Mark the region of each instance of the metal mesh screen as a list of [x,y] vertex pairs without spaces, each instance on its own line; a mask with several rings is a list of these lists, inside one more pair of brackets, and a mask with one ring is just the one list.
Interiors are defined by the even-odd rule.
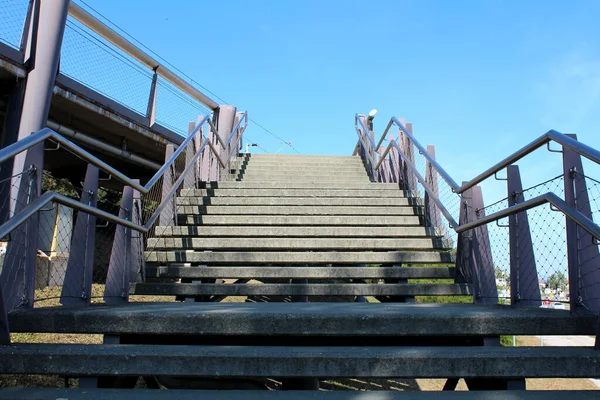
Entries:
[[153,73],[144,66],[110,44],[88,28],[72,18],[68,18],[61,51],[61,58],[60,69],[62,73],[110,98],[142,115],[146,114]]
[[20,48],[23,31],[29,5],[29,0],[0,0],[0,21],[3,21],[0,25],[0,41],[16,49]]

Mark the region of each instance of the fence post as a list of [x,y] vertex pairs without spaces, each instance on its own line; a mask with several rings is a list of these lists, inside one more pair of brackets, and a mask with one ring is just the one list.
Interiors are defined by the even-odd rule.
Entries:
[[157,71],[159,67],[155,67],[150,90],[147,108],[146,117],[148,120],[148,126],[151,127],[155,124],[156,106],[156,92],[158,76]]
[[[511,306],[516,306],[539,307],[541,304],[541,296],[535,259],[533,250],[530,227],[526,210],[509,216],[510,271]],[[508,205],[511,206],[521,203],[525,200],[522,192],[523,190],[518,165],[512,165],[507,168]]]
[[[231,152],[231,142],[228,143],[227,141],[232,133],[236,121],[237,109],[235,106],[227,105],[219,105],[217,113],[217,123],[216,125],[219,137],[226,147],[222,149],[219,145],[214,148],[221,148],[220,154],[222,160],[226,161],[228,159]],[[218,172],[223,168],[217,163]]]
[[[81,212],[78,212],[72,237],[68,262],[61,294],[60,303],[64,305],[77,306],[86,306],[90,303],[93,275],[93,271],[95,250],[96,228],[96,217],[90,214]],[[98,193],[98,189],[99,169],[92,165],[88,165],[83,188],[81,195],[81,202],[85,203],[93,207],[97,207]]]
[[[404,135],[405,143],[404,149],[407,160],[415,166],[415,156],[414,152],[415,148],[412,142],[408,137],[409,136]],[[417,181],[415,176],[406,165],[405,167],[405,174],[407,183],[409,187],[409,190],[414,191],[416,196],[417,186]],[[408,122],[405,125],[405,126],[409,133],[413,135],[412,123]]]
[[[131,254],[130,279],[134,282],[140,282],[144,280],[145,276],[144,240],[144,234],[139,231],[131,231]],[[143,225],[142,214],[142,209],[141,194],[138,190],[133,190],[132,214],[131,215],[132,222],[141,226]]]
[[[472,254],[473,231],[465,231],[458,234],[455,275],[455,283],[473,283],[474,268]],[[472,189],[469,189],[461,194],[459,216],[459,225],[463,225],[472,221],[472,193]],[[463,185],[467,182],[463,181]]]
[[[440,213],[434,202],[430,198],[429,194],[425,190],[424,199],[425,213],[432,227],[441,227]],[[439,197],[438,182],[437,173],[432,164],[427,159],[426,163],[425,180],[433,192],[436,197]],[[427,152],[435,161],[435,147],[432,145],[427,145]]]
[[7,316],[7,310],[4,304],[4,298],[2,293],[2,289],[0,286],[0,345],[5,345],[10,344],[10,335]]
[[[571,312],[583,312],[585,307],[597,314],[600,310],[600,271],[598,267],[600,260],[598,246],[594,244],[592,236],[582,229],[571,219],[566,218],[567,249],[570,304]],[[581,157],[573,151],[563,146],[563,167],[565,191],[565,201],[585,216],[592,219],[589,197]],[[577,136],[572,133],[567,136],[577,140]]]
[[[169,200],[168,199],[168,193],[171,189],[173,184],[173,174],[176,163],[173,163],[169,169],[163,174],[162,184],[162,188],[161,203],[163,203],[168,200],[169,202],[169,203],[163,210],[159,218],[159,225],[164,226],[171,226],[175,225],[174,221],[175,217],[173,199]],[[174,146],[171,144],[167,144],[165,151],[165,162],[174,154]]]
[[[107,275],[104,296],[104,301],[108,304],[128,303],[130,276],[131,246],[131,229],[120,225],[116,225],[115,232]],[[120,218],[131,220],[133,204],[133,188],[125,185],[123,192],[119,215]]]
[[[187,146],[185,150],[185,168],[193,162],[194,156],[196,152],[196,141],[194,138]],[[196,179],[195,168],[194,168],[184,177],[183,188],[188,189],[194,189],[196,186]],[[195,122],[188,122],[188,136],[194,131],[195,127]]]
[[[495,278],[495,274],[488,230],[487,225],[482,225],[474,229],[473,254],[477,278],[476,280],[480,297],[478,302],[486,304],[496,304],[498,301],[498,293]],[[481,188],[475,185],[472,189],[472,208],[474,220],[485,216],[484,205]]]

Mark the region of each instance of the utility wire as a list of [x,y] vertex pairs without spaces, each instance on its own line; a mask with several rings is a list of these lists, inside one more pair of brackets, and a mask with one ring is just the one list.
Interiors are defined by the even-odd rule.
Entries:
[[[211,91],[188,75],[183,71],[174,65],[137,39],[94,8],[83,0],[77,0],[81,3],[108,22],[111,25],[123,33],[145,49],[187,78],[193,83],[197,85],[216,98],[226,104],[230,104],[215,93]],[[283,139],[272,132],[251,118],[248,119],[250,121],[270,135],[274,137],[283,143],[289,145],[296,153],[300,154],[294,146],[290,142]]]

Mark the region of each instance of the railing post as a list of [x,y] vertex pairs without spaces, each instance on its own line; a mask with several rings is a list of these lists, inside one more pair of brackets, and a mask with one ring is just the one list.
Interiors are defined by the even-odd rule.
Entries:
[[[541,296],[535,259],[533,250],[530,227],[526,210],[509,216],[510,273],[511,301],[511,306],[539,307],[541,304]],[[524,202],[523,190],[518,165],[512,165],[507,167],[508,206],[512,206]]]
[[[92,285],[95,248],[96,230],[96,217],[86,213],[78,212],[72,237],[69,257],[60,299],[61,304],[73,306],[87,306],[90,302]],[[97,207],[98,191],[99,169],[92,165],[88,165],[80,201],[94,207]]]
[[[35,286],[35,278],[37,266],[37,257],[39,222],[39,214],[35,213],[23,224],[11,232],[4,259],[3,267],[0,272],[0,289],[4,294],[5,306],[8,312],[18,307],[33,307]],[[42,171],[37,169],[36,165],[44,165],[31,159],[44,154],[29,150],[26,159],[29,170],[24,170],[17,179],[21,182],[16,184],[20,188],[15,198],[9,200],[16,200],[14,214],[39,197],[40,189],[38,185]]]
[[[571,312],[581,312],[586,308],[595,313],[600,313],[600,260],[598,246],[594,244],[593,237],[579,227],[570,218],[566,218],[567,251],[570,304]],[[592,219],[589,197],[581,157],[570,149],[563,147],[563,165],[565,196],[565,201],[588,218]],[[577,140],[577,136],[572,133],[567,136]]]
[[[169,200],[168,199],[168,195],[174,183],[173,180],[173,170],[175,167],[175,163],[173,163],[168,171],[165,171],[162,180],[162,188],[161,203],[163,203],[167,200],[170,202],[163,210],[160,215],[159,220],[159,225],[164,226],[171,226],[176,225],[174,221],[176,217],[174,212],[174,208],[173,199]],[[165,151],[165,162],[174,154],[174,146],[171,144],[167,144]]]
[[[226,144],[226,148],[221,149],[221,157],[224,161],[228,159],[231,151],[231,143],[234,141],[227,143],[230,136],[235,125],[237,110],[235,106],[227,105],[220,105],[216,113],[217,117],[216,125],[221,142]],[[219,164],[218,168],[220,172],[221,168]],[[216,146],[216,148],[220,148],[222,146]]]
[[[144,238],[144,233],[137,231],[131,231],[131,251],[130,274],[130,279],[135,282],[140,282],[144,280],[145,276]],[[133,197],[131,218],[133,223],[141,226],[143,225],[142,214],[142,206],[141,193],[133,188]]]
[[10,335],[7,316],[7,309],[4,304],[4,299],[1,286],[0,287],[0,345],[5,345],[10,344]]
[[[183,184],[183,188],[188,189],[192,189],[196,187],[196,179],[197,181],[196,172],[196,168],[194,168],[185,176]],[[187,166],[194,161],[193,160],[196,150],[196,140],[192,140],[187,146],[185,150],[185,165]],[[195,122],[189,122],[188,127],[188,136],[192,133],[195,128]]]
[[[119,304],[128,302],[130,277],[131,247],[131,228],[125,227],[121,225],[116,225],[115,230],[105,288],[104,297],[105,304]],[[133,208],[133,188],[125,185],[123,192],[119,215],[120,218],[131,220]]]
[[[424,203],[426,216],[427,216],[432,227],[441,227],[441,222],[440,213],[434,202],[430,198],[429,194],[425,191],[424,196]],[[436,197],[439,197],[438,180],[437,173],[432,164],[427,159],[426,166],[426,172],[425,181],[433,191]],[[435,147],[432,145],[427,145],[427,152],[435,161]]]
[[[477,285],[477,291],[480,295],[478,303],[486,304],[496,304],[498,301],[498,293],[495,278],[495,274],[488,230],[487,225],[482,225],[474,229],[473,255],[474,259]],[[474,215],[474,220],[485,216],[484,204],[480,185],[472,188],[472,208]]]
[[159,67],[157,66],[154,70],[154,72],[151,84],[148,102],[146,116],[148,120],[148,126],[152,127],[155,123],[156,109],[156,92],[158,76],[157,71]]
[[[390,158],[390,164],[392,183],[400,183],[400,168],[399,155],[396,147],[392,147],[389,154]],[[389,135],[389,139],[390,143],[395,140],[395,135]]]
[[[458,233],[457,246],[455,276],[455,283],[473,283],[474,267],[472,254],[473,230],[463,232]],[[473,215],[472,196],[472,189],[469,189],[461,194],[459,217],[459,225],[463,225],[469,222],[472,222]],[[462,183],[465,184],[466,180]]]

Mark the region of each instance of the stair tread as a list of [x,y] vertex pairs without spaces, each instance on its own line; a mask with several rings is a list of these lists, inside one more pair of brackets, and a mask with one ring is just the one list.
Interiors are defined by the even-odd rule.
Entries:
[[453,254],[448,252],[428,251],[400,252],[396,251],[380,252],[340,252],[334,251],[320,252],[316,251],[312,252],[220,252],[216,251],[210,252],[178,251],[152,251],[144,253],[148,262],[187,262],[207,264],[229,263],[236,264],[279,264],[315,264],[319,263],[326,264],[345,264],[349,263],[368,264],[438,263],[453,263],[455,259]]
[[146,277],[155,277],[196,278],[252,278],[256,279],[263,278],[356,278],[364,279],[369,278],[422,279],[426,278],[435,279],[445,279],[454,278],[455,271],[454,267],[353,267],[349,266],[331,267],[256,266],[252,267],[238,266],[201,266],[197,267],[173,265],[169,266],[146,266]]
[[299,296],[468,296],[472,295],[471,285],[454,283],[410,284],[403,283],[391,284],[337,283],[311,283],[305,284],[301,283],[285,284],[274,283],[256,284],[181,283],[160,283],[144,282],[131,284],[130,294],[139,295],[167,295],[190,296],[204,295],[247,296],[261,295],[266,296],[288,295]]
[[418,238],[279,238],[245,237],[223,238],[200,237],[178,238],[173,237],[169,238],[149,238],[147,244],[147,251],[162,249],[175,249],[179,250],[186,249],[206,249],[210,250],[225,249],[278,250],[310,249],[321,250],[327,249],[332,250],[362,250],[366,251],[377,250],[423,250],[446,249],[451,248],[452,243],[444,239]]
[[407,215],[416,215],[415,208],[411,206],[401,207],[333,206],[322,205],[308,206],[250,205],[237,206],[219,205],[192,205],[190,206],[178,205],[175,210],[179,214],[228,215],[350,215],[354,216],[365,215],[388,215],[392,216]]
[[244,227],[230,226],[156,226],[155,231],[155,237],[200,236],[198,237],[217,236],[250,237],[250,236],[261,237],[265,236],[286,237],[355,237],[401,237],[405,238],[412,237],[438,237],[443,236],[439,229],[429,228],[418,226],[396,227],[361,227],[333,226],[300,226],[296,227],[278,226],[255,226],[250,229]]
[[121,375],[230,376],[281,377],[380,377],[463,378],[483,376],[490,377],[525,377],[548,378],[568,376],[573,377],[600,377],[600,353],[592,348],[576,347],[499,347],[487,346],[465,347],[396,347],[380,346],[362,347],[330,346],[317,347],[307,346],[217,346],[191,345],[129,345],[109,344],[89,345],[67,344],[15,344],[8,346],[0,346],[0,373],[23,374],[51,374],[77,376],[100,375],[116,376]]
[[238,225],[242,226],[249,225],[312,225],[321,226],[334,225],[357,226],[420,226],[420,220],[418,216],[411,215],[401,216],[380,216],[374,215],[357,218],[351,215],[343,216],[322,215],[318,216],[310,215],[241,215],[209,215],[187,214],[179,214],[178,218],[179,224],[192,225]]
[[172,302],[168,303],[130,303],[118,305],[93,304],[87,308],[51,307],[16,310],[9,315],[9,322],[13,332],[104,333],[191,334],[204,335],[254,335],[365,336],[392,336],[479,335],[483,336],[502,335],[595,335],[598,319],[595,315],[589,314],[579,316],[571,315],[568,311],[543,308],[513,308],[501,305],[436,303],[432,304],[388,303],[313,303],[190,303]]
[[220,197],[271,197],[275,196],[280,197],[339,197],[362,198],[402,198],[407,197],[404,192],[397,190],[372,190],[368,189],[364,190],[359,189],[337,188],[321,188],[310,186],[311,187],[293,188],[227,188],[205,189],[182,189],[180,193],[181,197],[201,197],[209,194]]
[[[0,398],[6,400],[28,399],[45,400],[67,399],[72,400],[110,400],[114,399],[139,400],[164,400],[168,399],[189,400],[205,399],[220,400],[309,400],[313,399],[334,400],[402,400],[406,399],[429,400],[443,399],[454,400],[470,400],[481,399],[481,392],[452,392],[384,391],[365,392],[361,391],[313,391],[301,390],[295,391],[287,390],[283,391],[253,390],[199,390],[181,389],[177,390],[129,389],[104,389],[24,388],[0,388]],[[573,400],[596,400],[598,395],[595,391],[583,390],[573,391],[510,391],[510,400],[545,400],[559,396]],[[505,400],[507,396],[507,391],[485,391],[485,400]]]

